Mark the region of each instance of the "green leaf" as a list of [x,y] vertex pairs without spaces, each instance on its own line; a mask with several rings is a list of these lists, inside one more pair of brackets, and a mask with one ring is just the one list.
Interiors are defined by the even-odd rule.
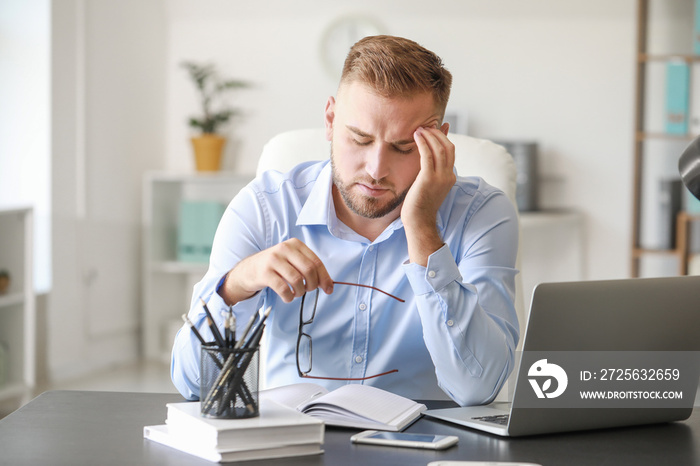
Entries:
[[190,126],[197,128],[201,128],[203,132],[214,133],[220,125],[229,121],[232,116],[239,113],[236,109],[230,106],[225,106],[216,112],[211,112],[211,106],[225,93],[236,89],[240,89],[250,87],[250,83],[242,80],[234,79],[221,80],[217,73],[216,68],[213,64],[200,64],[190,61],[185,61],[180,64],[188,73],[200,94],[200,102],[203,113],[203,117],[191,117],[189,121]]

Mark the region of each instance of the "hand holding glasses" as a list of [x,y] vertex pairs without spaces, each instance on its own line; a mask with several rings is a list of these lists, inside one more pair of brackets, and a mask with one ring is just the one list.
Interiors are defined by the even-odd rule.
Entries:
[[[308,374],[312,369],[312,339],[310,335],[304,332],[304,327],[312,323],[314,319],[316,312],[319,290],[316,290],[312,309],[308,304],[305,309],[305,300],[307,293],[302,295],[300,311],[300,317],[298,335],[296,347],[296,364],[299,377],[315,379],[349,381],[358,381],[371,379],[399,371],[396,369],[370,376],[358,378],[343,378],[312,376]],[[404,300],[384,291],[369,285],[358,284],[346,282],[337,282],[333,281],[334,285],[345,285],[363,287],[378,291],[400,302],[405,302]],[[303,358],[300,354],[304,354]]]

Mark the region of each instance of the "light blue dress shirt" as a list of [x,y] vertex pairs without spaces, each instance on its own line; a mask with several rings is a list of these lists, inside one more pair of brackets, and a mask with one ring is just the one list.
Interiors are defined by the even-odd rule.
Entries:
[[[373,285],[405,300],[404,304],[369,288],[336,285],[331,296],[320,290],[315,320],[304,329],[313,338],[313,368],[309,375],[351,378],[373,375],[398,368],[397,372],[362,382],[414,399],[445,399],[447,395],[461,405],[483,404],[493,400],[512,370],[519,331],[514,302],[518,233],[517,214],[506,194],[475,177],[459,177],[439,210],[437,225],[445,245],[431,255],[426,268],[409,262],[405,232],[399,217],[372,243],[337,220],[331,190],[332,179],[330,162],[303,163],[288,173],[266,172],[247,186],[231,201],[220,223],[213,244],[209,270],[194,289],[189,317],[205,338],[212,339],[199,298],[205,299],[221,330],[228,307],[216,291],[225,274],[242,259],[290,238],[298,238],[311,248],[323,262],[333,280]],[[268,387],[312,381],[332,389],[349,382],[302,379],[297,374],[295,355],[301,297],[285,304],[272,290],[266,288],[249,299],[232,306],[240,329],[260,307],[272,306],[265,333],[267,344],[265,367]],[[176,336],[172,354],[171,377],[178,391],[189,400],[199,398],[199,342],[186,326]]]

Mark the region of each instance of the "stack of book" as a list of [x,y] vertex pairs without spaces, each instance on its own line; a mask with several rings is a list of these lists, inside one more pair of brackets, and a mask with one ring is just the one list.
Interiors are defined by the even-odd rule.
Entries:
[[167,403],[167,416],[165,425],[144,426],[144,438],[160,443],[198,457],[214,462],[229,462],[259,459],[321,454],[324,437],[324,425],[322,421],[270,400],[260,404],[260,417],[230,420],[205,418],[200,415],[200,402]]

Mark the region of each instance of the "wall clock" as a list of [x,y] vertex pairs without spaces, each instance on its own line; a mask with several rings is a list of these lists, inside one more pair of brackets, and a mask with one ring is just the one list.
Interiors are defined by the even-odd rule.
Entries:
[[341,74],[344,61],[351,46],[355,44],[361,38],[368,36],[382,34],[382,27],[373,19],[363,16],[343,16],[330,24],[323,33],[320,45],[320,53],[322,62],[325,69],[329,76],[335,79],[339,79]]

